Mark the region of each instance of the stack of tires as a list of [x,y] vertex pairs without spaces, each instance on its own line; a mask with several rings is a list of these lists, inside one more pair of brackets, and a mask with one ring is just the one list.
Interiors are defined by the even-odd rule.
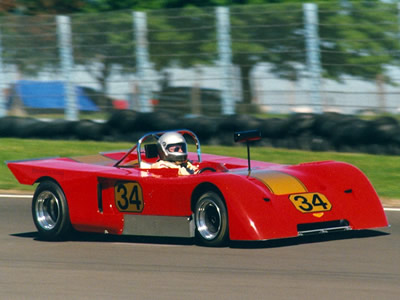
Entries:
[[112,113],[111,117],[106,122],[98,122],[90,120],[70,121],[61,120],[45,121],[33,118],[9,117],[0,118],[0,137],[56,139],[69,139],[107,141],[125,141],[134,142],[146,132],[187,128],[196,133],[202,144],[223,145],[233,145],[233,132],[256,129],[261,131],[263,140],[255,145],[316,151],[335,151],[358,152],[395,155],[400,154],[400,126],[397,118],[386,116],[368,120],[351,116],[334,113],[316,114],[294,114],[287,117],[262,119],[246,115],[236,115],[216,117],[174,115],[163,112],[141,113],[125,110],[120,110]]

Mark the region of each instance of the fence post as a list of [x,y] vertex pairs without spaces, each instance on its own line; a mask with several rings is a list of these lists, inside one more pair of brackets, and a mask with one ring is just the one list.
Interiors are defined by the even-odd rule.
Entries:
[[61,62],[61,67],[63,76],[64,84],[64,92],[66,103],[65,119],[72,121],[78,120],[78,112],[77,99],[75,87],[74,83],[72,81],[72,74],[74,65],[73,58],[72,48],[71,31],[70,18],[67,16],[56,16],[58,36],[59,51]]
[[398,38],[400,38],[400,2],[398,2],[397,5],[397,14],[398,28],[398,32],[399,30],[398,34]]
[[149,87],[149,81],[150,79],[148,75],[150,68],[149,55],[148,51],[147,30],[147,18],[145,12],[133,12],[134,26],[134,36],[136,43],[136,58],[137,76],[139,79],[138,85],[139,93],[139,112],[149,112],[154,111],[150,102],[151,98],[151,90]]
[[218,62],[221,71],[222,85],[222,114],[227,115],[231,115],[235,113],[235,109],[234,100],[232,92],[232,82],[231,77],[233,72],[232,59],[231,41],[230,34],[230,12],[228,7],[216,7],[216,20],[219,61]]
[[7,113],[6,106],[6,102],[4,90],[6,88],[4,72],[3,59],[3,54],[2,41],[1,30],[0,33],[0,117],[2,117],[6,116],[6,111]]
[[322,113],[321,95],[320,91],[321,77],[320,52],[319,44],[318,25],[318,8],[316,4],[312,3],[305,3],[303,5],[306,36],[306,41],[307,63],[308,73],[311,79],[311,99],[314,111],[317,113]]

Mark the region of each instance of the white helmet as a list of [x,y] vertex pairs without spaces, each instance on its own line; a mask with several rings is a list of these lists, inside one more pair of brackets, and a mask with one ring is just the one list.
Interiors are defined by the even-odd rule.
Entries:
[[187,146],[185,138],[179,133],[175,132],[166,132],[159,138],[157,143],[159,155],[162,160],[173,162],[186,162],[187,158]]

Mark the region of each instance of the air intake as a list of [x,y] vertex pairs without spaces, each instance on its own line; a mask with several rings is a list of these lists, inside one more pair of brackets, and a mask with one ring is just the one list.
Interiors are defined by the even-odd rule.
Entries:
[[338,220],[323,222],[312,223],[298,224],[297,227],[298,233],[300,236],[305,235],[319,234],[331,232],[344,231],[351,230],[351,226],[350,228],[349,223],[347,220],[341,219],[342,220]]

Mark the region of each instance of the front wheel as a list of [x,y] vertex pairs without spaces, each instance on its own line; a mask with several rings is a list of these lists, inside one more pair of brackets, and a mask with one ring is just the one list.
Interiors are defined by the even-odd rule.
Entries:
[[226,207],[224,202],[218,194],[214,192],[207,192],[200,197],[196,203],[194,215],[195,215],[196,235],[201,244],[209,246],[222,246],[226,244],[229,235],[228,228],[228,216]]
[[68,205],[64,193],[57,183],[50,181],[45,181],[40,183],[35,192],[32,202],[32,214],[34,223],[39,233],[39,238],[47,240],[58,240],[65,239],[71,230],[71,225],[69,215]]

